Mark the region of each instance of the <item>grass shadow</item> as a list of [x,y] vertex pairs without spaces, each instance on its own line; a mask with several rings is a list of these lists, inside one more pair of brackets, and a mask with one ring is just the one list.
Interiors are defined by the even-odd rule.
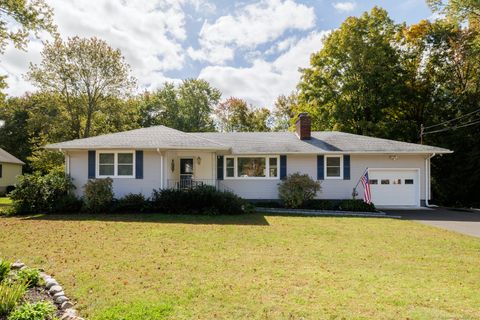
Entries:
[[268,222],[263,214],[226,215],[211,216],[193,215],[167,214],[149,213],[133,213],[111,214],[80,214],[44,214],[22,217],[23,220],[37,220],[60,221],[85,221],[126,222],[161,223],[199,224],[210,225],[235,225],[258,226],[269,226]]

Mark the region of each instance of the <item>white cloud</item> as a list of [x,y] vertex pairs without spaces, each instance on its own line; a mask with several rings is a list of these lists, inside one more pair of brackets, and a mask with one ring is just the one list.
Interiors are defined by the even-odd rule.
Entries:
[[206,21],[203,25],[199,35],[199,39],[200,49],[196,50],[190,47],[188,51],[191,59],[207,61],[214,63],[221,64],[234,58],[235,49],[241,48],[246,49],[253,49],[257,46],[277,39],[288,30],[308,30],[315,26],[315,16],[314,9],[305,5],[297,3],[291,0],[263,0],[259,2],[240,7],[234,15],[226,15],[219,18],[213,23]]
[[[62,0],[51,0],[47,3],[53,7],[55,14],[55,21],[63,38],[75,36],[88,37],[96,36],[105,40],[114,48],[119,48],[132,68],[134,76],[138,78],[140,86],[147,87],[156,87],[165,80],[164,72],[171,70],[179,70],[184,67],[186,55],[183,44],[186,39],[185,6],[189,5],[201,11],[210,11],[215,9],[203,0],[145,0],[127,1],[105,0],[74,0],[66,2]],[[0,57],[1,61],[0,72],[8,74],[9,94],[14,95],[22,94],[26,90],[32,90],[31,85],[22,80],[21,75],[26,72],[30,61],[39,62],[42,46],[38,40],[34,40],[30,43],[27,54],[9,47],[4,56]]]
[[294,90],[300,78],[299,68],[308,66],[311,53],[319,51],[322,47],[322,41],[324,36],[328,34],[328,31],[316,32],[315,30],[305,37],[300,39],[285,52],[272,62],[268,62],[262,59],[258,59],[253,63],[251,67],[239,68],[228,66],[208,66],[201,71],[199,77],[208,81],[223,92],[223,97],[235,96],[244,99],[257,106],[266,107],[271,108],[276,98],[281,94],[287,94]]
[[354,10],[356,6],[356,2],[337,2],[332,4],[334,8],[338,11],[343,12],[349,12]]

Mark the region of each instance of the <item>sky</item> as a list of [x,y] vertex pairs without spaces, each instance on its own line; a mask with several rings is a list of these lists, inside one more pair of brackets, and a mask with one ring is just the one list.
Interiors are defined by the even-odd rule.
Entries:
[[[340,25],[349,16],[358,16],[376,6],[384,7],[396,22],[415,23],[432,15],[424,0],[391,0],[381,1],[367,0],[337,1],[317,0],[305,1],[283,0],[226,1],[186,0],[45,0],[54,10],[56,23],[63,38],[77,36],[103,38],[113,47],[120,49],[138,81],[138,90],[154,90],[167,81],[176,82],[189,78],[201,78],[222,91],[222,100],[232,96],[246,100],[254,106],[272,108],[277,97],[282,94],[287,95],[294,90],[300,78],[299,68],[308,67],[310,55],[322,49],[322,38]],[[0,74],[6,74],[8,85],[7,94],[17,96],[36,89],[23,78],[30,63],[39,63],[41,59],[42,41],[48,40],[48,35],[41,35],[41,39],[32,38],[25,52],[17,50],[10,45],[0,60]]]

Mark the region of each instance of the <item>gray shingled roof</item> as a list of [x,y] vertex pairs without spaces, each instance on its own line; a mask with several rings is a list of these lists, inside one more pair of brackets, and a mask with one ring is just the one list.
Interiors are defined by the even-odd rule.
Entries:
[[23,165],[25,163],[20,160],[4,150],[0,148],[0,163],[8,163],[19,164]]
[[144,128],[87,138],[74,140],[47,145],[45,148],[50,149],[94,149],[99,148],[112,149],[117,148],[122,149],[126,148],[147,149],[194,149],[217,150],[229,150],[229,147],[220,143],[214,142],[202,137],[191,133],[187,133],[164,126],[155,126]]
[[446,149],[430,146],[396,141],[346,133],[333,131],[323,131],[321,132],[312,132],[312,138],[309,140],[299,140],[295,133],[291,132],[266,132],[262,133],[250,132],[218,133],[199,133],[198,135],[213,141],[221,142],[232,147],[233,154],[284,153],[343,153],[347,152],[352,153],[444,153],[449,153],[452,151]]
[[164,149],[203,149],[223,151],[230,151],[234,154],[293,153],[315,154],[325,153],[449,153],[449,150],[431,146],[415,144],[332,131],[318,132],[312,132],[312,139],[300,141],[294,132],[243,132],[221,133],[188,133],[162,126],[145,128],[58,143],[45,146],[49,149],[94,149],[107,148]]

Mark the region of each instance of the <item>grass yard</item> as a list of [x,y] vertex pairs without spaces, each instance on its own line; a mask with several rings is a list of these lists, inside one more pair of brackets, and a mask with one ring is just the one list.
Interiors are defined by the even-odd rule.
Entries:
[[6,197],[0,197],[0,214],[3,212],[1,211],[7,208],[12,205],[12,200],[10,198]]
[[253,215],[229,217],[203,217],[160,215],[78,215],[72,216],[0,217],[0,255],[14,260],[19,259],[33,266],[45,268],[63,284],[67,295],[76,299],[80,313],[90,319],[311,319],[353,318],[362,319],[378,318],[399,319],[480,319],[480,239],[466,236],[407,221],[383,219],[295,217]]

